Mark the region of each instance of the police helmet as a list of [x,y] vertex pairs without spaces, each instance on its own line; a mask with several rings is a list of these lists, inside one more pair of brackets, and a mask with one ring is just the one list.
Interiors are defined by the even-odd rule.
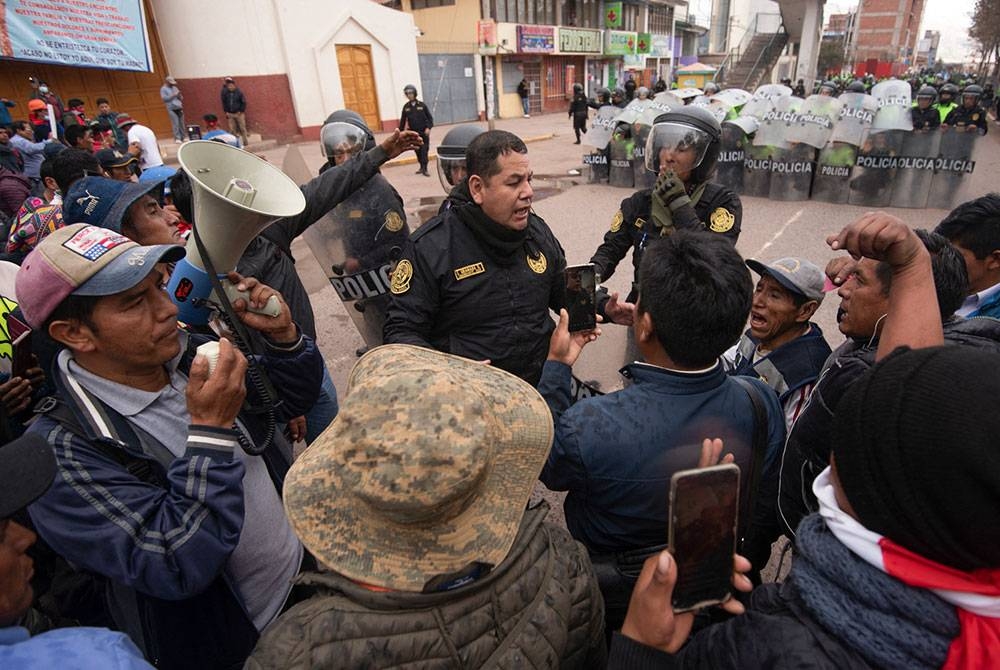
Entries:
[[834,95],[837,91],[838,88],[836,83],[830,80],[822,82],[819,88],[821,95],[824,90],[828,91],[829,95]]
[[485,131],[479,126],[475,124],[462,124],[452,128],[446,133],[437,149],[437,165],[439,179],[443,188],[448,192],[466,177],[466,152],[470,143]]
[[639,99],[648,99],[650,96],[650,91],[646,86],[641,86],[637,88],[636,92]]
[[705,95],[708,96],[715,94],[719,91],[718,85],[714,82],[710,82],[712,81],[706,83],[703,90]]
[[983,94],[983,89],[980,85],[972,84],[965,87],[962,91],[963,100],[967,96],[973,96],[977,103]]
[[952,99],[960,92],[957,86],[951,83],[946,83],[940,87],[939,95],[949,95]]
[[625,92],[623,88],[621,87],[616,87],[612,93],[612,97],[624,98],[625,96]]
[[866,93],[866,89],[864,83],[859,80],[854,80],[847,87],[845,91],[853,93]]
[[928,85],[924,85],[918,89],[916,96],[918,100],[921,98],[930,98],[932,104],[937,95],[937,90],[932,86]]
[[404,94],[407,94],[412,93],[417,96],[417,90],[415,86],[411,84],[407,84],[404,88],[403,90]]
[[646,143],[645,160],[647,169],[655,173],[660,171],[660,153],[664,150],[676,152],[692,152],[693,156],[689,159],[691,172],[690,181],[694,183],[701,183],[707,181],[714,171],[719,154],[720,147],[721,127],[715,116],[707,108],[696,106],[687,106],[661,114],[655,118]]
[[604,103],[610,102],[611,94],[610,89],[603,87],[596,91],[597,98],[599,102]]
[[328,116],[321,130],[321,146],[324,154],[331,163],[336,163],[335,159],[346,154],[350,157],[375,147],[375,137],[360,115],[354,111],[345,109],[336,111]]
[[573,90],[574,94],[581,93],[583,92],[583,85],[579,83],[574,83],[573,86]]

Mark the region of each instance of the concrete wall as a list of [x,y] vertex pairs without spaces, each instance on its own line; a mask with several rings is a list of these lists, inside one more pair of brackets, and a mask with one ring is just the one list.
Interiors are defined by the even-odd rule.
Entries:
[[476,23],[481,17],[480,0],[457,0],[455,5],[412,10],[412,0],[403,0],[402,4],[404,12],[411,12],[416,28],[424,34],[417,37],[417,48],[420,53],[473,53],[477,45]]
[[384,128],[393,126],[404,103],[403,85],[420,81],[416,43],[416,28],[411,15],[383,7],[368,0],[215,0],[209,3],[197,0],[151,0],[168,68],[183,89],[188,117],[199,117],[204,113],[221,111],[219,96],[223,76],[233,76],[248,98],[248,120],[251,130],[270,137],[286,138],[299,133],[315,139],[327,114],[345,105],[335,51],[337,44],[370,44],[380,119]]

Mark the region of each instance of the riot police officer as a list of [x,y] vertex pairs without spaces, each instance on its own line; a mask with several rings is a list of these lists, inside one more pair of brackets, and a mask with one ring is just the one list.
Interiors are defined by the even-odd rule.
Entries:
[[417,173],[430,177],[427,169],[428,161],[429,139],[430,131],[433,126],[433,118],[430,110],[424,102],[417,100],[417,88],[411,84],[404,87],[404,93],[409,100],[403,107],[398,127],[401,131],[407,128],[416,132],[422,137],[423,143],[415,152],[417,156],[419,167]]
[[838,88],[836,83],[828,80],[821,83],[818,91],[818,95],[822,96],[826,96],[835,97],[837,93]]
[[953,126],[958,130],[969,132],[977,132],[981,135],[985,135],[988,130],[987,116],[986,111],[978,104],[984,90],[978,85],[972,84],[965,87],[962,93],[962,104],[951,111],[944,121],[942,125]]
[[596,90],[596,100],[588,100],[587,104],[589,108],[599,109],[604,106],[611,104],[611,91],[607,88],[603,87]]
[[939,90],[938,100],[934,107],[938,110],[941,124],[946,124],[946,118],[951,112],[958,107],[954,97],[959,93],[958,87],[950,83],[944,83]]
[[448,194],[437,214],[441,214],[448,209],[470,203],[472,199],[468,191],[466,154],[468,146],[474,139],[485,131],[476,124],[461,124],[448,131],[437,149],[437,155],[438,175],[442,186]]
[[582,84],[576,82],[573,86],[573,97],[569,109],[568,114],[573,123],[573,127],[576,137],[575,144],[581,144],[581,133],[587,133],[587,128],[588,112],[589,108],[588,101],[584,92]]
[[619,108],[624,108],[627,103],[624,89],[620,87],[616,87],[613,92],[611,98],[611,104]]
[[924,131],[935,130],[940,126],[941,120],[938,110],[933,107],[937,92],[932,86],[925,85],[918,89],[915,101],[911,109],[913,128],[916,131]]
[[865,85],[861,80],[854,80],[846,87],[846,92],[863,94],[867,93]]
[[[698,229],[724,235],[735,244],[740,232],[742,207],[739,195],[726,187],[711,181],[720,151],[721,126],[712,113],[702,107],[688,106],[659,115],[650,130],[645,149],[646,168],[659,176],[653,188],[638,191],[622,202],[603,241],[591,259],[603,281],[610,278],[619,263],[631,248],[636,282],[644,249],[652,240],[670,235],[677,229]],[[632,307],[609,302],[606,296],[598,299],[602,310],[608,318],[620,323],[628,323]],[[627,298],[626,303],[635,303],[634,289]]]

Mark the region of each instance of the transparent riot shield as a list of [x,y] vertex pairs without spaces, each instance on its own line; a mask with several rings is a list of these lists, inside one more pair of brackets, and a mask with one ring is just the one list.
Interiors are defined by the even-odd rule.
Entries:
[[786,132],[787,141],[793,143],[806,144],[816,149],[822,149],[829,141],[843,105],[836,97],[813,95],[806,99],[797,111],[796,116]]
[[640,190],[652,188],[656,179],[656,174],[647,169],[645,165],[645,146],[650,131],[650,127],[637,122],[632,127],[633,136],[635,141],[632,153],[633,178],[634,188]]
[[622,110],[616,115],[615,120],[616,124],[624,123],[629,124],[633,124],[637,122],[642,113],[653,101],[648,99],[644,100],[634,99]]
[[788,129],[795,121],[797,117],[797,112],[804,100],[790,96],[772,99],[772,108],[760,117],[760,126],[754,138],[754,146],[769,146],[779,148],[788,148]]
[[716,168],[716,175],[712,180],[739,193],[743,193],[744,164],[746,156],[746,148],[749,143],[749,139],[742,126],[729,122],[723,122],[721,127],[720,150]]
[[588,183],[607,183],[609,176],[609,153],[606,148],[605,150],[596,150],[583,155],[583,163],[589,170]]
[[906,131],[896,130],[877,132],[872,129],[860,149],[850,182],[849,203],[855,205],[881,207],[889,206],[892,198],[892,188],[895,177],[897,163],[906,135]]
[[820,151],[813,177],[811,199],[829,203],[844,204],[848,202],[850,190],[849,184],[852,171],[857,159],[858,148],[850,143],[842,142],[830,142]]
[[720,123],[727,118],[730,113],[732,106],[722,101],[711,97],[703,96],[699,96],[689,105],[692,107],[701,107],[708,110]]
[[723,90],[712,96],[712,100],[718,100],[732,108],[739,108],[746,104],[753,98],[752,94],[742,89],[736,88],[732,88]]
[[771,166],[772,158],[778,149],[771,146],[756,146],[748,142],[745,148],[745,154],[743,178],[743,194],[752,196],[768,198],[770,194]]
[[584,135],[583,143],[591,146],[599,150],[604,150],[607,146],[610,140],[616,124],[615,118],[621,111],[620,109],[611,105],[604,105],[598,109],[595,115],[591,117],[589,131]]
[[940,131],[940,144],[928,198],[928,203],[937,208],[950,209],[967,198],[968,182],[978,159],[977,152],[984,150],[978,132],[965,132],[952,126]]
[[615,132],[608,146],[609,160],[609,185],[618,187],[633,188],[634,176],[632,160],[634,141],[631,135],[631,126],[623,124]]
[[816,157],[816,149],[808,144],[791,144],[788,148],[776,150],[771,162],[771,176],[769,194],[769,198],[773,200],[792,201],[800,201],[809,199],[812,180]]
[[908,82],[893,79],[878,83],[872,89],[872,95],[876,100],[878,107],[872,126],[872,130],[912,130],[911,97],[911,89]]
[[647,126],[652,126],[656,118],[662,114],[684,106],[682,101],[678,98],[667,93],[660,93],[646,106],[639,116],[637,122]]
[[587,397],[605,394],[622,389],[628,382],[619,372],[622,367],[642,359],[635,342],[632,328],[611,324],[602,326],[602,336],[584,348],[573,368],[572,392],[574,401]]
[[861,146],[866,133],[873,123],[878,104],[874,97],[860,93],[844,93],[838,99],[842,104],[837,122],[830,138],[830,142],[841,143],[847,143],[857,147]]
[[303,236],[368,347],[382,344],[382,330],[389,302],[390,276],[402,252],[409,233],[405,213],[398,195],[386,179],[378,174],[304,232]]
[[941,136],[938,130],[932,131],[912,131],[904,135],[894,179],[891,203],[892,207],[911,208],[923,208],[927,206],[933,180],[935,160],[938,155]]

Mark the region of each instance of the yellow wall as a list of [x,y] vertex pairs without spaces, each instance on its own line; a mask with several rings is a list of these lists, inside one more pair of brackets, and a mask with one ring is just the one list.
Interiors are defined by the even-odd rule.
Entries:
[[411,0],[403,0],[403,11],[411,13],[417,27],[424,33],[416,38],[418,53],[472,53],[476,51],[477,45],[476,23],[481,17],[480,0],[456,0],[456,5],[413,10]]

